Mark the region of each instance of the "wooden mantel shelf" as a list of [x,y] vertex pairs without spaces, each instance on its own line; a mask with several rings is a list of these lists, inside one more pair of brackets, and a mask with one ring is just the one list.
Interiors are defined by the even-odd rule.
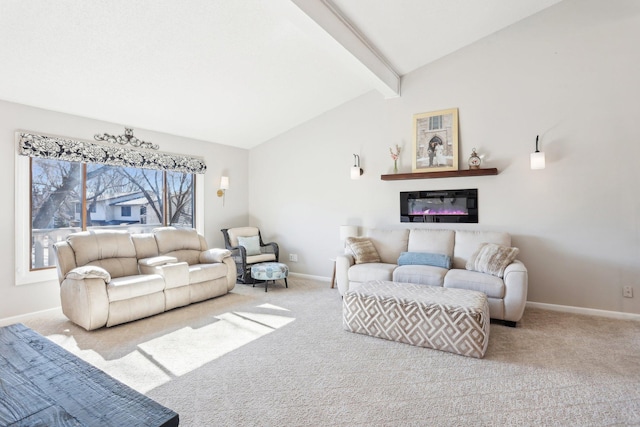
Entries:
[[388,181],[418,179],[431,179],[436,178],[459,177],[481,176],[492,175],[497,175],[498,171],[497,168],[485,168],[481,169],[473,169],[453,171],[424,172],[416,173],[393,174],[381,175],[381,180]]

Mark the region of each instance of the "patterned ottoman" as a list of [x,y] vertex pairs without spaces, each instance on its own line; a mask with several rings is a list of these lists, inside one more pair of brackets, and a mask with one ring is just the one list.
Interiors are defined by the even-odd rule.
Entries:
[[490,322],[489,310],[486,294],[476,291],[383,281],[369,281],[354,290],[347,291],[343,298],[343,325],[346,330],[376,337],[478,358],[483,358],[488,345]]
[[287,278],[289,270],[287,265],[279,262],[266,262],[252,265],[251,268],[251,276],[253,279],[260,280],[265,282],[265,292],[267,292],[267,286],[269,281],[274,281],[280,279],[284,279],[286,287],[288,288]]

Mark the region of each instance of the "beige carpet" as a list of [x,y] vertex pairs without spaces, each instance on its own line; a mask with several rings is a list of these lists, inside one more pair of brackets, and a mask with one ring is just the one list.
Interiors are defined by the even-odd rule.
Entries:
[[40,315],[24,323],[129,385],[179,413],[182,426],[605,426],[640,425],[640,323],[530,309],[515,329],[492,323],[489,346],[485,358],[480,360],[346,332],[342,327],[340,295],[325,282],[290,278],[288,290],[280,283],[265,293],[263,288],[239,285],[229,295],[125,325],[86,333],[59,314]]

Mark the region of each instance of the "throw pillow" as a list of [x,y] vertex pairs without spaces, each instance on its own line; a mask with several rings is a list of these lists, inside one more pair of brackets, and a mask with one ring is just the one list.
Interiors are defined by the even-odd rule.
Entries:
[[80,280],[94,278],[103,279],[105,283],[109,283],[111,281],[111,277],[108,271],[103,268],[96,266],[87,265],[75,268],[68,272],[65,277],[71,279]]
[[238,236],[238,242],[239,246],[243,246],[246,250],[246,256],[261,255],[259,240],[259,236],[242,237]]
[[469,270],[481,272],[499,277],[503,277],[505,268],[515,259],[520,249],[513,247],[508,247],[497,244],[489,243],[482,243],[467,262],[466,269]]
[[349,249],[353,254],[355,259],[355,264],[372,263],[381,262],[380,257],[375,247],[369,238],[362,237],[350,237],[346,239],[346,243]]
[[435,253],[419,252],[402,252],[397,262],[399,266],[404,265],[426,265],[439,267],[449,269],[451,268],[451,259],[448,255]]

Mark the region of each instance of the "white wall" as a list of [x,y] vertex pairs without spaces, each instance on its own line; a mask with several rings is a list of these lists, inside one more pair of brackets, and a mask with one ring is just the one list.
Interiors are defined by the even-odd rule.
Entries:
[[[364,95],[250,151],[250,209],[252,223],[261,227],[266,238],[279,241],[283,260],[291,253],[298,253],[299,263],[288,263],[293,272],[330,277],[331,259],[339,249],[338,227],[346,223],[369,227],[405,227],[399,223],[399,191],[468,188],[479,189],[480,223],[458,228],[508,230],[530,272],[529,301],[640,314],[640,202],[638,196],[640,145],[640,83],[640,49],[640,1],[567,0],[403,78],[401,98],[384,101],[376,92]],[[466,168],[466,160],[474,146],[484,157],[484,167],[498,167],[498,176],[381,182],[380,175],[393,171],[388,149],[398,142],[405,149],[401,156],[401,172],[411,172],[412,114],[457,107],[460,114],[460,168]],[[548,161],[546,170],[530,171],[528,163],[538,133]],[[365,174],[358,182],[348,179],[354,152],[360,155]],[[635,298],[622,298],[622,285],[633,285]]]
[[[117,135],[124,134],[124,126],[0,101],[0,150],[0,175],[2,179],[2,198],[5,208],[0,211],[0,221],[2,229],[2,238],[0,242],[0,273],[4,279],[0,283],[0,319],[60,306],[58,281],[39,284],[16,286],[14,282],[15,257],[14,252],[14,223],[15,159],[16,155],[15,132],[21,130],[91,141],[94,134],[106,132]],[[161,151],[200,156],[204,157],[208,169],[204,176],[205,211],[204,226],[205,236],[210,246],[224,247],[221,228],[244,225],[248,222],[248,150],[184,138],[135,128],[136,137],[159,144]],[[221,206],[223,201],[215,195],[222,174],[230,176],[230,188],[227,192],[225,206]]]

